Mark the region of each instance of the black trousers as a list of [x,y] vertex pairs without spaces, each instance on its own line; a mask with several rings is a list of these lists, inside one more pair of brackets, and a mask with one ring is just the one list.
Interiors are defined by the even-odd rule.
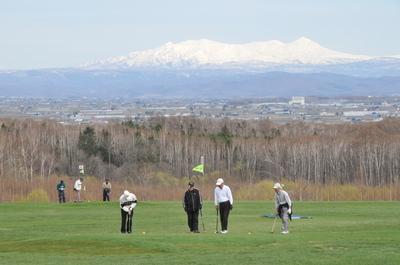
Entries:
[[103,193],[103,201],[110,201],[110,195],[109,190],[105,190],[104,188]]
[[198,229],[198,219],[199,211],[189,211],[188,213],[187,211],[188,219],[188,225],[190,229],[191,233],[193,231],[197,231]]
[[65,203],[66,202],[65,195],[64,191],[58,191],[58,196],[60,204],[61,203]]
[[230,202],[228,201],[224,202],[219,203],[220,218],[221,222],[221,231],[228,230],[228,219],[230,211]]
[[124,233],[126,232],[131,233],[132,231],[132,216],[133,218],[134,209],[132,209],[131,214],[132,215],[128,215],[128,212],[125,212],[122,208],[121,210],[121,232]]

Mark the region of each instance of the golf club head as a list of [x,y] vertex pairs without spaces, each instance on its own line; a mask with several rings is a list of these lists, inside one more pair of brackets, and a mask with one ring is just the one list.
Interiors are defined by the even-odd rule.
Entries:
[[219,231],[215,231],[215,233],[219,233]]
[[270,232],[270,234],[273,234],[275,232]]

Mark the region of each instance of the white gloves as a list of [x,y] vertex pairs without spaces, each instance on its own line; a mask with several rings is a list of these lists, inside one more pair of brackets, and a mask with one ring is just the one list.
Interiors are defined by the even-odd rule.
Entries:
[[291,214],[291,208],[288,209],[288,214]]

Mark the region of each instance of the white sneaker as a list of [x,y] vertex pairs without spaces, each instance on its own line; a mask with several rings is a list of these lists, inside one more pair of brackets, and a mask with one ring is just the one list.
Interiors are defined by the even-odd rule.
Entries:
[[282,231],[281,234],[289,234],[289,231]]
[[222,231],[220,232],[224,234],[228,233],[228,230],[224,230]]

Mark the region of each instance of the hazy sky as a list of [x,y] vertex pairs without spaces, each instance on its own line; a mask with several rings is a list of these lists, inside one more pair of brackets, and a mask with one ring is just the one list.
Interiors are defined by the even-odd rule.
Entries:
[[53,0],[0,0],[0,68],[9,69],[31,69],[74,66],[82,63],[125,55],[131,52],[157,48],[170,41],[176,43],[188,40],[207,39],[223,43],[242,44],[259,41],[279,40],[285,43],[291,42],[301,37],[305,37],[327,48],[341,52],[374,56],[400,55],[400,0],[340,0],[332,1],[310,0],[203,0],[199,1],[185,0]]

